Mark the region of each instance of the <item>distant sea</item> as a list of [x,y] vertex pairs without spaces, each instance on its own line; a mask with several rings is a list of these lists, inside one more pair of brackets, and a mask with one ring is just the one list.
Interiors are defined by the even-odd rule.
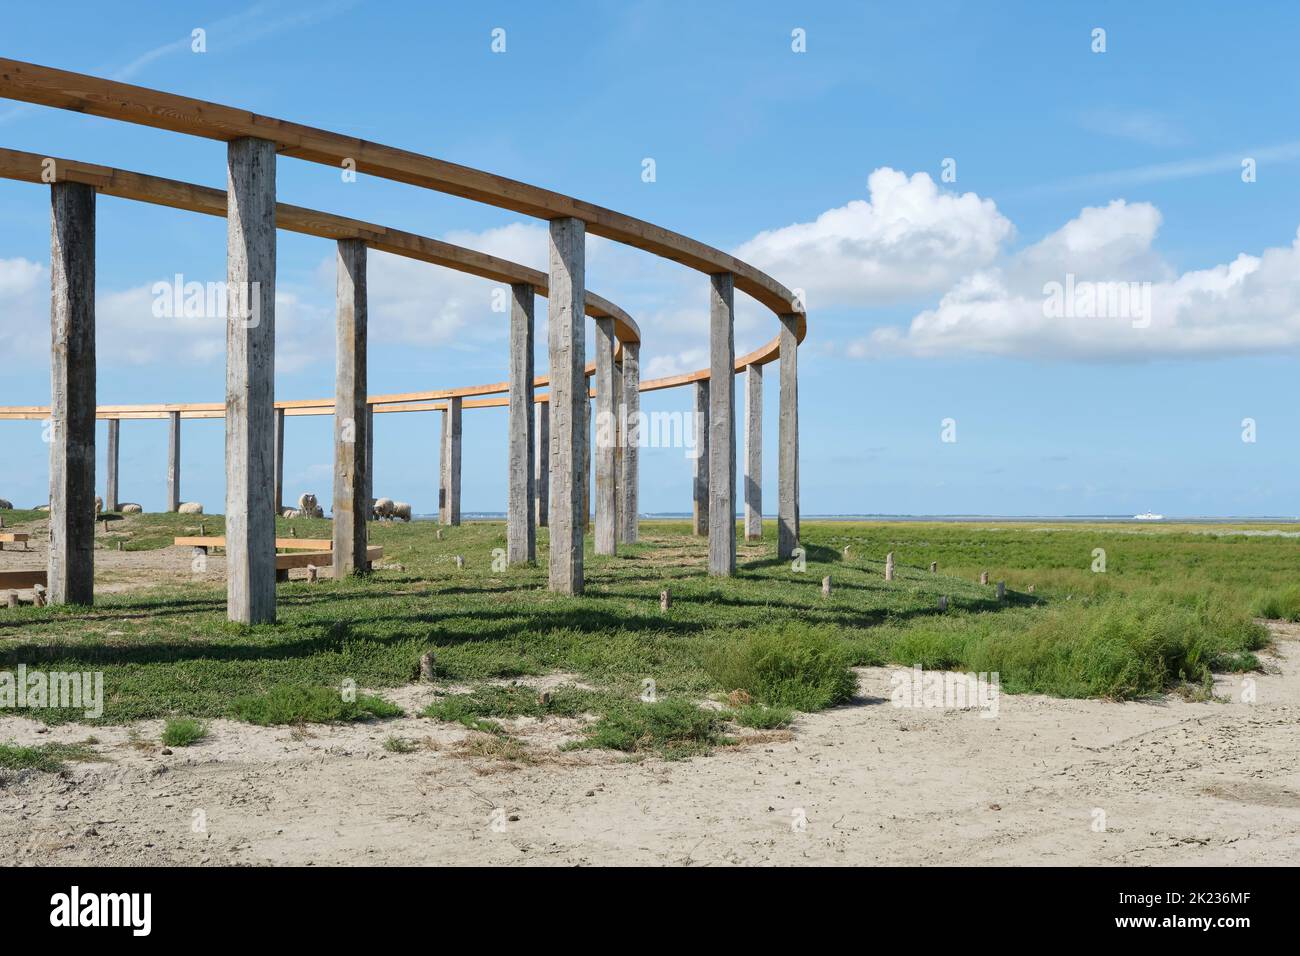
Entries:
[[[1133,515],[1104,514],[1088,515],[943,515],[855,514],[820,514],[804,513],[801,519],[807,521],[870,521],[984,523],[1029,522],[1069,523],[1136,522]],[[1140,524],[1236,524],[1247,523],[1300,524],[1300,516],[1192,516],[1166,515],[1158,520],[1142,520]],[[462,512],[462,520],[505,520],[505,512]],[[666,513],[642,513],[641,518],[647,520],[690,519],[690,512],[670,512]],[[414,516],[416,520],[437,520],[436,514]],[[776,515],[765,515],[763,519],[775,521]],[[737,521],[744,515],[737,513]]]

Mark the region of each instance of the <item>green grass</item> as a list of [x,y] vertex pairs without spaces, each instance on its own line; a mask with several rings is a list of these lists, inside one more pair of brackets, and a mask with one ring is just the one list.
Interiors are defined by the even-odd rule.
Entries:
[[[652,678],[662,699],[697,701],[744,687],[760,705],[806,710],[843,700],[851,689],[844,666],[870,664],[997,670],[1004,691],[1126,698],[1203,682],[1207,671],[1254,669],[1267,636],[1250,619],[1252,612],[1295,617],[1300,603],[1292,584],[1300,548],[1297,538],[1223,533],[1221,528],[1091,525],[807,522],[802,525],[807,571],[775,559],[772,522],[760,545],[740,544],[735,578],[710,578],[705,569],[706,543],[681,522],[642,522],[642,543],[615,558],[598,556],[587,538],[584,598],[556,596],[546,588],[547,531],[539,528],[537,565],[492,572],[492,550],[506,545],[503,522],[476,522],[444,530],[440,542],[431,523],[371,525],[372,543],[384,545],[386,565],[367,578],[279,585],[277,624],[248,627],[226,621],[224,585],[209,578],[99,597],[94,608],[24,607],[0,616],[0,672],[17,667],[104,672],[106,725],[183,714],[199,721],[231,716],[266,723],[350,720],[392,713],[391,705],[344,704],[337,689],[345,680],[376,691],[413,682],[421,655],[434,653],[440,682],[468,685],[475,693],[441,700],[432,716],[498,730],[501,718],[582,712],[613,720],[602,735],[632,719],[643,680]],[[200,529],[196,515],[142,515],[116,520],[100,547],[115,547],[115,537],[142,548]],[[527,688],[494,688],[490,680],[567,672],[596,691],[557,690],[546,709]],[[277,534],[328,538],[331,523],[323,518],[277,522]],[[49,723],[85,719],[81,710],[27,710],[26,714]],[[981,570],[1009,585],[1007,602],[976,582]],[[883,581],[883,556],[894,551],[897,580]],[[202,517],[208,534],[224,532],[221,516]],[[1106,550],[1106,573],[1091,571],[1097,547]],[[659,611],[659,591],[672,588],[672,609]],[[831,597],[821,596],[820,580],[829,573],[835,583]],[[941,595],[950,601],[947,613],[935,609]]]
[[103,760],[86,744],[67,744],[51,743],[37,746],[21,746],[10,744],[0,744],[0,769],[13,770],[32,769],[47,772],[56,773],[66,769],[65,761],[93,762]]
[[1300,621],[1300,585],[1287,585],[1258,594],[1252,606],[1252,612],[1259,617],[1293,622]]
[[204,722],[190,718],[167,718],[161,737],[163,745],[170,747],[184,747],[196,742],[207,735],[207,727]]
[[277,725],[315,723],[337,723],[378,718],[390,718],[403,715],[402,709],[378,696],[359,694],[352,700],[346,700],[338,688],[280,685],[264,693],[239,697],[231,703],[234,714],[247,722],[260,725]]
[[763,704],[754,704],[750,703],[735,709],[732,714],[736,722],[743,726],[755,729],[766,730],[782,728],[788,726],[792,723],[794,715],[793,710],[788,707],[774,707]]
[[587,738],[573,747],[601,748],[633,753],[655,753],[668,759],[681,759],[709,752],[712,747],[733,742],[721,734],[724,722],[718,714],[702,710],[691,702],[678,699],[669,699],[652,703],[626,702],[610,710],[590,728]]
[[735,638],[724,638],[704,656],[704,667],[714,682],[727,692],[744,690],[761,703],[804,711],[814,711],[850,701],[856,689],[856,678],[848,666],[848,657],[842,638],[832,629],[788,624],[782,627],[751,632]]

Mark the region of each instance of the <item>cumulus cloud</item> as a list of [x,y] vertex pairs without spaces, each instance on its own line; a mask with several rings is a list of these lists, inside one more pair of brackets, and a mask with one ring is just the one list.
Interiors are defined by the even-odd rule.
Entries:
[[1104,207],[1088,207],[1056,232],[993,266],[966,274],[943,294],[936,306],[918,313],[906,328],[885,327],[851,344],[848,353],[858,357],[992,355],[1037,358],[1107,360],[1263,354],[1300,347],[1300,235],[1289,247],[1268,249],[1258,256],[1240,254],[1230,263],[1178,274],[1152,248],[1162,217],[1151,204],[1116,201]]
[[992,201],[973,194],[944,193],[926,173],[907,174],[882,166],[868,177],[869,200],[858,199],[820,214],[814,222],[800,223],[761,233],[738,248],[736,255],[773,275],[789,287],[804,289],[810,310],[841,305],[880,304],[932,294],[950,286],[968,272],[991,263],[1015,230]]

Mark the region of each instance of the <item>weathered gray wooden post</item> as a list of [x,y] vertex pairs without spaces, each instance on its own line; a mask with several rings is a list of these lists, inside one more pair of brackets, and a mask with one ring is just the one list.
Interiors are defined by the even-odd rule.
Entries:
[[48,603],[92,604],[94,577],[96,357],[95,352],[95,287],[96,195],[94,186],[58,181],[51,186],[51,373],[49,550],[46,581]]
[[536,402],[535,441],[535,471],[536,527],[548,527],[550,449],[551,445],[550,426],[550,405],[549,400]]
[[364,496],[367,507],[367,520],[373,519],[374,487],[374,477],[376,470],[376,460],[374,452],[374,407],[367,400],[365,414],[366,423],[365,432],[365,492]]
[[445,525],[458,526],[461,522],[460,496],[461,480],[462,398],[454,395],[447,400],[447,407],[443,414],[442,427],[440,506],[440,522]]
[[276,270],[276,145],[271,141],[248,137],[228,142],[228,290],[226,404],[226,527],[228,618],[241,623],[274,622],[276,616],[274,490],[273,461],[275,292]]
[[614,555],[617,549],[615,472],[616,464],[617,433],[614,365],[615,335],[613,318],[601,317],[595,319],[595,384],[597,409],[595,419],[596,466],[595,497],[595,552],[600,555]]
[[180,492],[180,450],[181,446],[180,421],[180,411],[172,411],[168,413],[169,421],[168,463],[167,472],[167,511],[174,513],[178,511],[181,499]]
[[623,442],[619,484],[621,525],[619,540],[629,543],[636,543],[639,536],[639,471],[640,413],[639,396],[640,384],[639,343],[624,343],[622,372]]
[[784,559],[790,557],[799,544],[799,473],[798,396],[797,343],[796,330],[799,316],[795,314],[780,315],[780,377],[778,455],[778,557]]
[[708,489],[708,472],[710,457],[709,439],[710,427],[710,382],[706,380],[696,381],[694,392],[695,405],[693,422],[695,443],[693,498],[692,502],[693,534],[707,537],[709,524]]
[[[591,442],[592,405],[589,393],[583,405],[584,418],[582,427],[583,437],[582,470],[582,528],[584,535],[591,522],[591,507],[592,497],[591,493],[592,477]],[[584,393],[589,391],[584,385]]]
[[734,416],[734,277],[729,272],[710,276],[710,428],[709,489],[709,571],[711,575],[728,576],[734,574],[736,555],[735,485],[736,481],[736,434]]
[[762,365],[751,364],[746,367],[746,421],[744,494],[745,510],[745,536],[747,541],[762,540],[762,446],[763,390]]
[[553,591],[574,595],[584,593],[583,478],[579,471],[586,453],[587,437],[586,425],[587,391],[585,375],[585,222],[572,217],[550,220],[548,330],[552,448],[550,463],[550,516],[549,585]]
[[367,246],[361,239],[344,239],[337,242],[336,313],[336,387],[333,499],[333,557],[335,578],[367,571],[367,523],[371,510],[367,489],[369,430],[370,418],[367,397],[368,311]]
[[507,521],[507,561],[511,564],[533,562],[537,556],[535,551],[533,406],[534,402],[534,301],[536,290],[530,283],[516,283],[511,286],[511,308],[509,329],[508,498]]
[[615,359],[612,372],[613,385],[612,390],[613,418],[610,433],[614,438],[614,464],[613,473],[614,495],[614,531],[615,545],[622,541],[622,452],[624,440],[623,423],[621,419],[623,386],[622,358],[621,351],[616,345]]
[[119,493],[120,419],[108,419],[108,441],[106,463],[107,477],[104,510],[108,512],[117,512],[120,506]]
[[278,515],[283,505],[284,497],[283,493],[284,485],[284,450],[285,408],[276,408],[274,417],[275,425],[274,445],[275,465],[274,512]]

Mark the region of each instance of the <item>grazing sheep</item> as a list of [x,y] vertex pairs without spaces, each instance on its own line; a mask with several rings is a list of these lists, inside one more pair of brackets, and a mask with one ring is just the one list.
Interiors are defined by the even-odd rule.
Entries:
[[121,514],[140,514],[144,512],[141,505],[137,503],[121,503],[119,510]]
[[373,512],[376,519],[381,519],[392,518],[395,504],[392,498],[380,498],[375,501]]
[[34,510],[38,512],[47,513],[50,511],[50,504],[38,505]]
[[317,497],[311,493],[305,493],[299,497],[298,510],[302,516],[320,518],[324,516],[323,509],[319,506]]
[[400,519],[408,523],[412,517],[412,507],[409,503],[403,502],[394,502],[392,517],[394,519]]
[[0,510],[13,510],[13,504],[8,500],[4,499],[0,499]]
[[203,507],[201,503],[195,502],[187,502],[180,504],[178,509],[178,513],[183,514],[203,514]]
[[97,515],[101,514],[103,510],[103,500],[101,496],[96,496],[94,506],[96,516]]
[[303,517],[302,512],[298,509],[292,508],[284,508],[281,513],[281,517],[288,519]]

